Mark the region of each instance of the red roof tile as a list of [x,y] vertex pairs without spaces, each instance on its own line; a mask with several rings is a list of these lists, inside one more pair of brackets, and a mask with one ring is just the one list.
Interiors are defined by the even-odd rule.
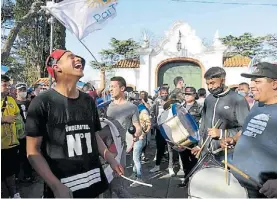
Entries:
[[140,61],[138,60],[131,60],[125,59],[127,60],[121,60],[117,62],[117,63],[113,65],[113,68],[139,68],[140,66]]
[[[42,84],[46,86],[49,86],[49,78],[39,78],[36,82],[35,81],[33,85],[38,84],[38,83]],[[55,81],[52,77],[52,82],[54,82]]]
[[249,57],[245,57],[240,55],[237,55],[226,59],[223,64],[224,67],[247,67],[251,60]]

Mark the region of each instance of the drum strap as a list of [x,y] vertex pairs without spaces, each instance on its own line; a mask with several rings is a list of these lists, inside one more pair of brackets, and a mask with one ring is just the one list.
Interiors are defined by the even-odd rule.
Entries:
[[177,104],[173,104],[172,107],[172,113],[174,116],[177,115]]

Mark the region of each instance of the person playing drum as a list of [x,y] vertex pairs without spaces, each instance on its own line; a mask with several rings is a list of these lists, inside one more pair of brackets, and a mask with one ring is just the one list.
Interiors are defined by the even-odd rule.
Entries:
[[241,74],[242,77],[251,78],[251,83],[250,88],[254,95],[254,99],[260,103],[254,105],[245,121],[241,132],[238,133],[234,136],[221,141],[221,145],[224,149],[225,145],[235,145],[235,148],[233,158],[233,165],[251,177],[258,183],[262,184],[261,188],[235,173],[233,174],[247,190],[250,198],[268,197],[273,198],[277,198],[277,116],[277,65],[263,62],[256,65],[256,70],[250,74]]
[[[249,106],[245,98],[239,95],[235,92],[229,89],[225,84],[226,73],[224,69],[220,67],[213,67],[206,71],[204,76],[208,89],[211,94],[205,99],[202,115],[202,119],[199,131],[202,140],[206,140],[208,136],[213,139],[208,141],[203,150],[206,153],[210,147],[213,151],[220,148],[220,140],[224,134],[224,130],[226,130],[228,135],[235,135],[238,131],[242,129],[243,122],[247,116],[249,112]],[[220,152],[214,157],[218,160],[222,160],[224,157],[224,153]],[[200,151],[200,147],[198,146],[193,148],[192,153],[196,155]],[[232,153],[230,151],[230,158],[232,157]]]

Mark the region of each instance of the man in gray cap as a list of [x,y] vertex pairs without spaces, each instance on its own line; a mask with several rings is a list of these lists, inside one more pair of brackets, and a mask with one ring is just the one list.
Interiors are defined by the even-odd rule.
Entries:
[[233,157],[233,165],[250,176],[256,183],[253,182],[242,177],[234,172],[234,174],[241,184],[243,186],[247,189],[249,197],[254,198],[264,197],[275,198],[277,197],[277,120],[277,65],[263,62],[256,65],[256,69],[250,74],[244,73],[240,75],[246,78],[251,78],[251,82],[250,87],[256,101],[259,101],[253,107],[247,118],[246,118],[241,132],[234,136],[221,141],[221,146],[225,148],[225,145],[235,145],[235,149]]

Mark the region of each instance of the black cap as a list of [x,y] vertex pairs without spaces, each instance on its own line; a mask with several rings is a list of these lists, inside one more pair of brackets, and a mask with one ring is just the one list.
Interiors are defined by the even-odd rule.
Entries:
[[7,82],[11,80],[10,79],[9,77],[5,75],[1,75],[1,81]]
[[196,89],[193,87],[186,87],[184,90],[185,95],[186,93],[191,94],[196,94]]
[[251,73],[242,73],[241,76],[247,78],[254,78],[265,77],[273,79],[277,79],[277,66],[276,64],[272,64],[267,62],[261,62],[254,66],[257,68]]

